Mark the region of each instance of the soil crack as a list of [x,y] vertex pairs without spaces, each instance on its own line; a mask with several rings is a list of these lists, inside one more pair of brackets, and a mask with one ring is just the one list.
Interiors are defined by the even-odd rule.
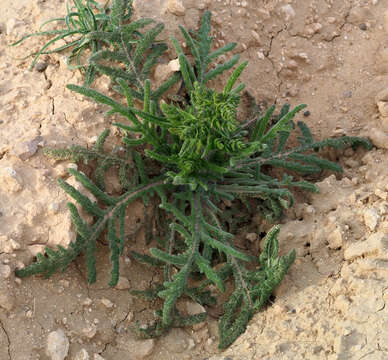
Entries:
[[[273,43],[278,37],[282,32],[287,30],[287,26],[286,26],[281,29],[277,31],[274,35],[271,36],[269,43],[269,49],[268,51],[264,53],[264,55],[270,62],[274,71],[279,82],[277,88],[277,94],[280,94],[281,88],[283,84],[283,82],[279,75],[280,75],[281,70],[278,71],[276,68],[275,63],[271,56]],[[276,103],[279,95],[276,95],[275,99],[275,103]]]
[[7,341],[7,348],[8,356],[10,360],[12,359],[11,354],[10,348],[11,344],[9,335],[6,330],[1,320],[0,321],[0,326],[4,333],[6,337]]

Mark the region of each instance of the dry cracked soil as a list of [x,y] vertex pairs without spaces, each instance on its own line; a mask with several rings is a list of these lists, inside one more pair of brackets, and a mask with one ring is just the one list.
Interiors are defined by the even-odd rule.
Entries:
[[[63,53],[42,57],[38,69],[28,70],[30,59],[19,60],[47,40],[39,37],[29,39],[16,48],[7,45],[29,32],[36,31],[44,20],[66,14],[66,3],[62,0],[1,0],[0,8],[0,360],[103,360],[177,359],[216,360],[262,359],[271,360],[327,359],[378,360],[388,359],[388,180],[388,0],[134,0],[136,17],[150,17],[166,23],[165,40],[174,35],[182,40],[177,30],[179,24],[195,29],[204,10],[212,10],[215,42],[218,47],[232,41],[240,43],[234,51],[250,62],[242,77],[250,95],[262,103],[308,103],[309,116],[303,117],[317,138],[346,135],[368,136],[375,146],[372,151],[356,150],[326,153],[329,158],[340,162],[345,170],[341,175],[328,174],[317,183],[319,194],[297,194],[298,201],[282,221],[280,247],[282,254],[295,247],[297,254],[296,262],[274,295],[276,300],[252,319],[245,334],[222,354],[217,349],[217,321],[211,318],[195,328],[175,329],[159,340],[138,340],[128,329],[133,322],[152,320],[152,308],[127,292],[133,288],[144,288],[160,279],[160,273],[137,265],[127,254],[122,259],[120,285],[113,289],[108,287],[109,267],[108,247],[102,243],[98,251],[98,282],[87,286],[82,259],[77,260],[64,274],[55,274],[49,281],[37,276],[21,280],[14,277],[14,270],[32,262],[37,252],[45,246],[68,245],[76,237],[66,207],[67,197],[55,183],[60,176],[74,183],[65,170],[78,165],[67,162],[53,162],[42,154],[42,146],[61,147],[75,145],[91,146],[102,129],[109,127],[113,120],[104,116],[105,108],[66,90],[66,83],[82,83],[82,75],[66,68]],[[171,49],[155,73],[155,81],[160,81],[172,68],[170,62],[177,57]],[[134,203],[128,215],[128,231],[135,229],[143,213],[142,204]],[[140,230],[125,250],[142,250],[144,233]],[[260,237],[242,230],[238,235],[260,247]],[[111,92],[109,81],[101,76],[94,86],[104,92]],[[109,192],[120,191],[117,179],[112,175],[107,180]],[[182,305],[191,312],[201,311],[188,301]],[[119,140],[116,133],[109,140],[113,145]]]

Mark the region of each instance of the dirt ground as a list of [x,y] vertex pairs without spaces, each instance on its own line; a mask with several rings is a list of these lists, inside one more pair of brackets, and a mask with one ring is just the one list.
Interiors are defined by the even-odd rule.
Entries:
[[[67,83],[82,83],[82,75],[66,68],[63,55],[51,55],[41,59],[48,65],[44,71],[28,71],[30,60],[17,60],[46,42],[41,38],[32,38],[18,47],[6,46],[28,32],[36,31],[44,20],[66,14],[65,2],[61,0],[1,0],[0,8],[0,360],[60,360],[65,358],[73,360],[208,359],[215,360],[264,359],[268,360],[303,359],[347,359],[380,360],[388,358],[388,240],[388,0],[135,0],[136,16],[151,17],[166,23],[165,40],[173,34],[182,40],[177,30],[179,24],[195,29],[204,9],[211,9],[217,46],[233,41],[240,43],[235,51],[250,62],[242,77],[250,94],[262,103],[307,103],[310,116],[304,118],[317,138],[345,135],[368,136],[376,147],[370,152],[349,150],[329,154],[332,159],[338,159],[345,169],[342,176],[331,175],[318,183],[321,193],[303,196],[283,221],[280,239],[281,253],[296,248],[297,260],[275,294],[276,301],[252,320],[246,333],[221,355],[217,349],[217,321],[210,318],[200,327],[173,330],[166,337],[156,340],[137,340],[128,328],[136,321],[145,322],[153,319],[152,307],[129,294],[127,290],[145,288],[161,275],[137,264],[127,254],[121,261],[122,276],[117,289],[107,287],[110,266],[108,247],[101,243],[98,252],[98,282],[90,286],[86,284],[83,259],[79,259],[63,274],[56,274],[49,281],[37,276],[21,280],[14,277],[14,270],[32,262],[34,255],[45,246],[67,245],[76,237],[66,207],[67,197],[56,184],[57,177],[67,178],[66,169],[76,164],[49,161],[42,153],[41,146],[62,147],[74,144],[91,146],[102,129],[110,126],[114,119],[104,117],[104,108],[65,89]],[[130,233],[144,213],[141,204],[134,203],[128,221]],[[144,240],[142,231],[127,244],[126,251],[141,250]],[[109,80],[100,77],[94,86],[104,92],[109,92]],[[109,181],[108,191],[117,191],[117,184],[113,176]],[[186,302],[187,311],[197,311],[192,303]],[[177,56],[171,48],[167,62]],[[47,344],[55,349],[47,353]],[[114,143],[117,139],[114,133],[110,141]]]

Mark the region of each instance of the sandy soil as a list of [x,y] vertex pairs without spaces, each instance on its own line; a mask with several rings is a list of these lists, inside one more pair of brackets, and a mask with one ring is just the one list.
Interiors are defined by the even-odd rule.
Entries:
[[[104,117],[104,108],[66,90],[66,83],[82,83],[82,76],[66,68],[63,55],[53,55],[41,59],[48,65],[44,72],[28,71],[29,60],[16,60],[44,43],[44,39],[34,38],[13,49],[6,45],[37,28],[44,20],[66,14],[63,0],[1,0],[0,10],[0,360],[63,359],[57,350],[56,355],[47,355],[47,343],[60,345],[68,351],[66,359],[120,360],[127,359],[233,359],[352,359],[377,360],[388,359],[388,277],[388,41],[388,2],[384,0],[254,0],[238,1],[182,0],[183,10],[171,12],[173,0],[135,0],[136,15],[151,17],[166,22],[165,39],[173,34],[181,39],[176,29],[178,25],[195,28],[204,9],[212,10],[217,47],[234,40],[240,43],[236,51],[250,63],[242,77],[250,94],[263,103],[307,103],[311,115],[304,118],[317,138],[346,134],[368,136],[377,147],[370,152],[346,150],[340,153],[330,152],[330,158],[339,160],[344,167],[343,177],[330,176],[319,183],[320,194],[302,196],[299,203],[287,214],[281,233],[281,252],[295,248],[298,256],[295,264],[277,291],[274,304],[255,316],[245,334],[222,355],[217,350],[217,322],[211,318],[200,328],[176,329],[162,339],[138,341],[127,328],[136,321],[146,322],[152,318],[153,307],[128,294],[129,289],[145,288],[161,275],[138,265],[126,255],[122,261],[122,276],[118,290],[107,287],[109,268],[108,248],[102,242],[98,253],[98,282],[89,287],[86,282],[82,259],[71,265],[64,274],[56,274],[49,280],[36,277],[20,280],[13,275],[15,269],[31,262],[35,254],[46,245],[68,245],[75,235],[65,204],[69,200],[56,185],[55,178],[66,177],[66,168],[75,164],[52,162],[43,156],[41,146],[91,145],[101,130],[109,126],[113,119]],[[140,203],[132,206],[128,221],[128,233],[135,229],[144,212]],[[128,244],[125,252],[142,248],[144,235],[141,230]],[[109,81],[101,77],[94,86],[109,93]],[[117,191],[117,184],[113,176],[109,181],[109,191]],[[113,134],[109,142],[114,143],[119,139]],[[167,62],[177,55],[171,50]]]

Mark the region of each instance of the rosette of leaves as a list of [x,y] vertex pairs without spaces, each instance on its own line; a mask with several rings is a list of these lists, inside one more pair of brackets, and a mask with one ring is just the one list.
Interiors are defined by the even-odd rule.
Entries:
[[153,288],[138,293],[149,299],[158,298],[163,300],[163,307],[157,312],[154,324],[146,328],[140,326],[136,331],[143,337],[158,336],[173,326],[185,326],[204,320],[205,313],[187,317],[179,313],[176,304],[184,295],[203,305],[214,305],[216,300],[209,290],[210,284],[223,293],[228,285],[234,287],[219,325],[220,348],[228,347],[243,332],[254,313],[262,308],[295,259],[295,251],[279,257],[277,236],[280,228],[275,227],[267,234],[263,251],[259,256],[241,251],[233,244],[234,236],[222,225],[222,201],[250,197],[262,199],[270,211],[280,211],[292,205],[293,195],[289,188],[296,187],[317,192],[315,185],[303,180],[296,180],[288,173],[279,179],[264,172],[264,166],[278,167],[301,174],[312,174],[327,169],[341,172],[340,166],[318,156],[317,151],[326,146],[340,148],[362,145],[369,149],[370,143],[363,138],[346,137],[316,141],[304,123],[298,122],[300,133],[298,146],[289,149],[287,142],[291,133],[296,129],[292,120],[306,105],[300,105],[291,110],[284,106],[279,117],[273,118],[274,105],[261,117],[239,124],[236,114],[244,84],[237,84],[237,80],[247,63],[243,62],[232,73],[221,93],[208,87],[206,83],[238,63],[238,56],[213,68],[209,67],[217,57],[233,49],[235,43],[211,52],[210,13],[205,11],[199,31],[190,33],[181,28],[194,59],[193,66],[176,40],[172,40],[177,50],[188,99],[187,104],[157,103],[152,95],[150,80],[144,80],[143,109],[134,108],[135,94],[126,79],[119,77],[115,79],[126,99],[126,105],[94,90],[74,85],[67,85],[70,89],[111,107],[109,113],[119,113],[127,121],[115,124],[126,133],[122,140],[127,149],[131,149],[135,159],[131,173],[140,180],[132,186],[127,186],[119,196],[108,195],[104,190],[79,171],[68,170],[98,199],[98,203],[93,203],[73,187],[62,180],[58,183],[69,194],[96,220],[90,226],[83,220],[74,204],[68,205],[79,236],[69,249],[59,248],[57,252],[46,248],[47,256],[38,255],[37,262],[17,272],[18,277],[41,273],[49,276],[56,270],[63,270],[80,252],[85,252],[89,283],[96,281],[95,256],[96,242],[105,229],[111,253],[111,287],[117,283],[119,274],[119,257],[125,246],[125,210],[135,199],[154,200],[165,213],[164,218],[169,219],[164,239],[154,238],[156,246],[141,254],[133,252],[132,256],[142,263],[163,268],[164,281]]

